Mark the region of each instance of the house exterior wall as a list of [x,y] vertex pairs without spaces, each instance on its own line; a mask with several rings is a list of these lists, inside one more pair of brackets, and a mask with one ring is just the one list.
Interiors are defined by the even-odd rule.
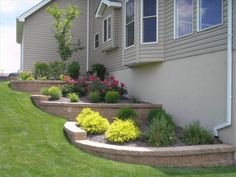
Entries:
[[[90,51],[89,49],[90,57],[89,55],[90,62],[90,66],[94,65],[92,64],[100,63],[105,65],[109,71],[113,71],[123,69],[122,60],[122,13],[121,9],[106,8],[105,10],[102,18],[95,18],[95,13],[100,2],[101,1],[95,0],[90,0]],[[112,51],[106,52],[102,51],[106,48],[112,45],[112,41],[104,43],[103,42],[103,19],[112,14],[112,37],[115,42],[115,45],[118,47]],[[94,35],[99,32],[99,48],[95,49],[94,46]]]
[[164,61],[164,42],[165,32],[164,27],[165,23],[165,0],[158,0],[158,16],[157,14],[158,22],[158,42],[155,44],[142,44],[142,21],[141,17],[142,11],[141,5],[142,7],[142,0],[138,0],[140,1],[137,1],[137,14],[136,12],[138,30],[137,32],[139,35],[138,44],[139,50],[138,48],[139,52],[138,58],[139,56],[139,62],[142,63],[160,61]]
[[[34,64],[38,61],[48,62],[52,62],[60,59],[59,55],[57,52],[57,44],[52,31],[54,19],[46,12],[46,7],[53,4],[50,2],[48,5],[42,8],[35,13],[28,17],[25,22],[23,32],[23,56],[24,60],[23,65],[23,70],[33,70]],[[73,29],[71,31],[75,39],[81,39],[82,46],[86,47],[87,42],[86,38],[87,30],[87,21],[86,17],[87,9],[87,1],[81,0],[56,0],[52,2],[57,2],[61,8],[65,8],[69,4],[76,4],[81,8],[82,13],[77,20],[75,20]],[[71,60],[79,61],[81,68],[81,72],[85,72],[86,64],[86,48],[78,52],[73,55]]]
[[[118,71],[111,73],[122,82],[126,83],[129,91],[129,95],[137,97],[141,100],[159,104],[162,104],[164,109],[172,115],[173,115],[174,120],[178,125],[182,126],[195,120],[199,120],[202,124],[212,130],[214,126],[220,124],[226,120],[226,50],[218,52],[190,57],[184,59],[167,61],[162,63],[151,64],[140,66],[135,68]],[[225,135],[220,137],[227,142],[236,144],[235,139],[236,139],[235,124],[231,127],[221,131]],[[234,115],[233,117],[235,123],[235,114],[236,108],[234,100]],[[234,91],[234,99],[236,101],[235,94],[235,88]],[[236,67],[234,57],[234,68]],[[234,89],[236,86],[234,82]]]
[[[236,145],[236,50],[234,50],[233,67],[233,102],[232,100],[233,104],[232,121],[232,126],[230,128],[226,128],[220,131],[219,137],[221,137],[224,141],[224,142]],[[236,153],[235,155],[235,160],[236,158]]]
[[224,0],[223,24],[203,31],[197,31],[197,0],[192,1],[194,2],[193,24],[194,22],[193,30],[193,34],[180,38],[174,39],[174,0],[166,0],[165,3],[166,10],[165,21],[165,60],[181,59],[182,58],[193,56],[215,52],[219,51],[226,50],[227,46],[227,0]]

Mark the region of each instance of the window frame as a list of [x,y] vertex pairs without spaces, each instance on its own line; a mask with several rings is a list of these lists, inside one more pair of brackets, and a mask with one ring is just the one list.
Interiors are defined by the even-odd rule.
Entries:
[[193,34],[194,34],[194,0],[192,0],[192,5],[193,3],[192,8],[192,32],[181,36],[177,36],[177,30],[176,32],[177,28],[177,23],[178,25],[177,20],[177,1],[179,0],[174,0],[174,39],[177,39],[189,36]]
[[220,26],[224,24],[224,0],[221,0],[222,5],[221,9],[222,13],[221,19],[221,23],[217,24],[207,28],[201,29],[200,28],[200,0],[197,0],[197,32],[199,32],[207,30]]
[[[99,46],[100,37],[99,32],[98,32],[94,34],[94,49],[95,49],[99,48],[100,44]],[[98,42],[98,47],[96,47],[96,42]],[[98,40],[96,40],[96,36],[98,35]]]
[[[125,12],[124,19],[125,17],[124,22],[124,37],[125,41],[124,39],[124,45],[125,47],[123,48],[127,49],[131,48],[135,46],[135,6],[136,2],[135,4],[136,1],[134,0],[134,17],[133,21],[132,21],[127,24],[126,21],[127,17],[126,19],[126,13],[127,15],[126,11],[126,7],[129,0],[125,0],[125,6],[124,10]],[[126,46],[126,42],[127,38],[126,33],[126,29],[127,25],[132,24],[130,23],[134,23],[134,44],[129,46]]]
[[[102,39],[103,43],[103,44],[112,40],[112,16],[110,13],[110,15],[103,19],[103,25],[102,23],[103,33],[103,41]],[[106,36],[106,42],[105,40],[105,36],[104,32],[105,34],[104,26],[104,22],[107,21],[106,28],[107,33]],[[108,22],[109,20],[108,19],[110,18],[110,24],[111,22],[110,27],[111,25],[110,34],[110,38],[108,38],[109,34],[108,36],[109,27]]]
[[[141,44],[156,44],[160,41],[158,41],[159,39],[159,34],[158,36],[159,30],[159,23],[158,25],[159,19],[159,0],[156,0],[156,15],[144,17],[143,14],[144,7],[143,2],[146,0],[141,0]],[[144,38],[143,40],[144,35],[143,32],[144,34],[144,29],[143,22],[144,18],[148,19],[149,18],[154,18],[152,17],[156,17],[156,41],[150,42],[144,42]]]

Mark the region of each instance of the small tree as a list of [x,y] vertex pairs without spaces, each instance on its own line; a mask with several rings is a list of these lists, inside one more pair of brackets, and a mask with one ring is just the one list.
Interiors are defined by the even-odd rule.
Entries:
[[47,12],[51,15],[52,15],[55,20],[54,24],[54,28],[53,32],[56,39],[58,43],[58,53],[59,53],[62,60],[62,61],[66,61],[67,60],[71,57],[73,53],[83,49],[80,44],[80,40],[78,40],[76,44],[72,43],[72,37],[73,37],[70,31],[70,30],[73,26],[73,25],[72,21],[80,15],[81,13],[80,9],[76,5],[70,6],[72,5],[68,5],[66,9],[59,9],[58,5],[56,3],[51,7],[47,7]]

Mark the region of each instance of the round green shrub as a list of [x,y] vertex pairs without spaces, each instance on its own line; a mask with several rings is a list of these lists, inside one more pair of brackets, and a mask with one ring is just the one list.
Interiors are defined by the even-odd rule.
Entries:
[[159,119],[163,118],[167,120],[168,123],[173,125],[174,126],[175,124],[172,119],[172,117],[163,110],[159,108],[155,109],[152,109],[149,113],[147,119],[148,122],[146,123],[149,125],[151,125],[154,119]]
[[116,91],[108,91],[105,96],[105,102],[108,103],[117,103],[120,99],[120,94]]
[[108,128],[110,124],[106,118],[102,117],[99,113],[100,112],[95,112],[89,108],[84,108],[77,117],[76,119],[79,126],[80,126],[86,131],[91,134],[100,134],[105,132]]
[[100,101],[101,99],[100,93],[97,91],[93,91],[91,92],[90,92],[88,96],[91,102],[96,103]]
[[52,100],[59,100],[61,97],[62,96],[61,91],[58,87],[54,86],[53,86],[49,88],[49,94]]
[[34,80],[36,79],[32,76],[31,76],[26,79],[28,80]]
[[49,68],[48,69],[48,64],[44,62],[36,62],[35,65],[35,76],[36,78],[41,80],[41,78],[46,78],[44,77],[48,78]]
[[78,102],[79,100],[79,96],[75,93],[69,93],[68,96],[71,102]]
[[206,129],[202,127],[201,126],[199,121],[196,121],[192,123],[185,126],[182,136],[183,142],[189,145],[207,144],[212,144],[214,140],[214,138],[212,134]]
[[19,79],[22,80],[34,80],[33,75],[31,72],[28,72],[24,71],[19,74]]
[[49,88],[42,88],[41,91],[42,94],[48,96],[49,94]]
[[106,71],[107,73],[105,66],[102,64],[94,64],[92,67],[92,73],[96,75],[94,76],[98,76],[101,80],[104,80],[106,75]]
[[168,120],[164,118],[159,118],[161,119],[153,119],[152,123],[149,125],[145,133],[144,132],[144,137],[145,137],[148,144],[152,146],[168,146],[176,143],[176,137],[175,126],[174,126],[168,122]]
[[78,62],[73,62],[69,64],[67,68],[67,72],[71,78],[76,79],[78,79],[80,72],[80,66]]
[[138,127],[136,126],[134,121],[130,119],[126,120],[124,120],[116,119],[110,126],[105,134],[106,137],[108,141],[117,143],[121,143],[135,140],[136,139],[141,135],[141,133]]
[[77,93],[78,91],[78,86],[75,84],[64,84],[62,88],[62,94],[65,98],[68,94],[73,93]]
[[118,113],[117,114],[117,118],[124,120],[129,119],[136,119],[137,115],[137,114],[134,109],[133,109],[129,107],[127,107],[119,109]]

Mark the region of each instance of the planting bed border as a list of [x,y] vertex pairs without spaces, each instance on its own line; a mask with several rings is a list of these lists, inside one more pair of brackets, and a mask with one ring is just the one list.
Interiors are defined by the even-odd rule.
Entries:
[[35,105],[37,106],[42,110],[48,113],[58,116],[66,118],[70,121],[75,121],[77,116],[83,108],[90,108],[95,111],[99,112],[100,114],[106,118],[111,122],[113,121],[117,113],[120,108],[129,107],[133,108],[138,114],[137,121],[140,125],[145,125],[147,121],[147,117],[150,110],[155,108],[159,108],[163,107],[159,104],[139,103],[110,103],[112,104],[106,103],[80,103],[82,102],[74,103],[62,102],[52,101],[48,101],[49,97],[41,95],[32,95],[32,99]]
[[232,165],[234,161],[234,155],[235,147],[231,145],[226,144],[204,145],[191,146],[173,147],[162,147],[158,148],[144,147],[133,147],[114,145],[107,144],[95,142],[87,140],[87,133],[76,125],[76,122],[66,122],[64,125],[64,130],[67,134],[71,142],[79,148],[87,152],[103,157],[113,160],[131,163],[142,164],[147,165],[169,167],[206,167],[217,166],[221,165],[224,166],[228,165]]
[[11,80],[10,83],[11,88],[12,88],[16,90],[31,93],[35,93],[39,94],[42,88],[47,87],[55,86],[60,87],[65,84],[65,82],[60,80]]

